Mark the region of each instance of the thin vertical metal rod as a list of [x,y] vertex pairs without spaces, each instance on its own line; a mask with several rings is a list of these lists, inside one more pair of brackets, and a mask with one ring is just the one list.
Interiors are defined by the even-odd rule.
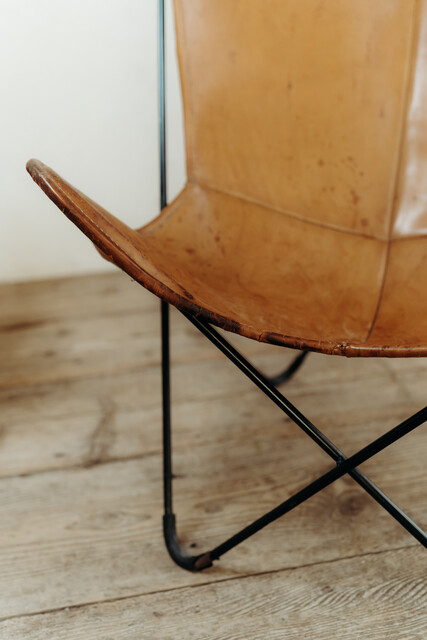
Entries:
[[[171,447],[171,423],[170,400],[170,350],[169,327],[169,308],[167,303],[161,300],[161,324],[162,346],[162,387],[163,409],[163,445],[164,489],[164,505],[166,514],[172,514],[172,470]],[[160,172],[160,208],[163,209],[167,203],[166,147],[166,129],[165,106],[166,95],[165,90],[165,11],[164,0],[158,0],[158,98],[159,120],[159,150]]]
[[[173,479],[172,462],[171,405],[170,374],[170,341],[169,318],[169,305],[162,300],[161,305],[162,366],[163,435],[163,469],[164,491],[164,507],[163,526],[165,542],[170,555],[178,565],[189,570],[193,570],[198,567],[199,556],[193,556],[185,552],[181,547],[176,532],[176,524],[173,512],[172,477]],[[167,204],[166,138],[166,100],[165,77],[165,7],[164,0],[158,0],[158,59],[159,143],[160,177],[160,205],[162,210]],[[204,567],[209,566],[210,562],[208,558],[202,562]]]
[[167,187],[166,164],[166,99],[165,76],[165,11],[164,0],[158,0],[158,97],[159,119],[159,149],[160,171],[160,206],[162,210],[167,205]]
[[161,303],[161,323],[162,345],[162,390],[163,412],[163,465],[164,487],[164,504],[165,514],[171,514],[173,509],[172,504],[172,454],[171,431],[170,389],[170,351],[169,346],[170,342],[169,337],[169,309],[168,304],[163,301]]

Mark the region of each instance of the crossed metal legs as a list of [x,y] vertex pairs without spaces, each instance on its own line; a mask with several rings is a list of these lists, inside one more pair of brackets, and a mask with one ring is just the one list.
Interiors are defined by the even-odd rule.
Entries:
[[291,419],[337,463],[333,468],[273,509],[213,549],[199,555],[189,555],[180,545],[176,531],[176,520],[173,512],[172,495],[172,459],[170,397],[169,313],[168,304],[161,302],[162,328],[162,375],[163,409],[164,515],[163,519],[165,543],[171,558],[181,567],[195,572],[211,566],[212,562],[267,525],[282,516],[347,473],[362,487],[427,549],[427,535],[368,478],[356,468],[393,443],[422,424],[427,421],[427,407],[421,410],[348,458],[295,407],[279,392],[275,386],[291,376],[301,364],[306,354],[301,354],[282,375],[272,379],[267,379],[254,367],[211,326],[190,315],[185,314],[188,320],[220,350],[279,407]]

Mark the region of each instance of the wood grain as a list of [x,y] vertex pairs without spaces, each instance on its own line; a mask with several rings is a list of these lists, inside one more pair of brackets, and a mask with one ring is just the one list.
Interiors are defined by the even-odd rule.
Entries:
[[426,558],[420,549],[406,549],[398,551],[379,554],[232,580],[226,582],[176,590],[13,620],[0,623],[0,632],[2,639],[17,638],[31,640],[41,637],[45,640],[93,640],[113,638],[119,640],[169,640],[177,638],[204,640],[293,640],[297,638],[322,640],[336,636],[343,640],[367,639],[374,640],[424,640],[427,634],[426,605],[427,601]]
[[[103,449],[102,461],[140,455],[154,450],[153,437],[160,432],[161,419],[160,396],[160,367],[156,364],[136,371],[0,390],[0,476],[86,464],[92,441],[106,419],[111,436],[109,446]],[[364,445],[374,433],[380,433],[422,406],[425,395],[425,376],[420,368],[402,369],[398,376],[390,366],[382,367],[380,361],[363,361],[363,367],[351,367],[349,361],[312,354],[298,377],[288,384],[286,391],[292,401],[342,446],[353,448]],[[270,424],[284,421],[284,416],[223,358],[215,361],[175,364],[173,370],[174,424],[179,431],[187,430],[187,441],[219,438],[223,441],[229,438],[241,438],[255,422],[257,428],[268,429]],[[289,355],[282,355],[280,348],[269,354],[260,354],[252,359],[264,370],[277,371]],[[113,355],[119,364],[123,353],[118,342]]]
[[[43,322],[0,332],[0,344],[9,357],[0,361],[0,377],[12,370],[14,381],[0,390],[0,618],[0,638],[167,638],[171,637],[230,638],[294,637],[329,638],[333,632],[344,638],[426,638],[425,552],[350,479],[343,479],[229,554],[213,570],[193,576],[175,567],[166,555],[161,535],[161,499],[160,380],[158,344],[144,347],[157,339],[157,301],[141,291],[141,307],[135,306],[124,278],[94,276],[52,283],[34,283],[22,307],[11,312],[17,286],[0,287],[0,324]],[[223,358],[208,350],[198,335],[175,315],[173,385],[176,507],[180,535],[186,545],[201,549],[219,542],[331,466],[330,460]],[[424,361],[348,360],[312,354],[298,376],[285,387],[289,397],[349,455],[425,404],[427,365]],[[423,427],[364,466],[375,481],[426,528],[424,455],[427,433]],[[248,342],[248,351],[258,367],[272,373],[280,370],[293,354],[286,350]],[[35,366],[51,343],[64,346],[57,327],[70,328],[64,363],[58,352],[52,369]],[[129,323],[114,314],[114,297],[129,304]],[[80,340],[89,345],[78,367],[71,368]],[[110,312],[102,315],[102,301],[111,278]],[[16,361],[9,334],[25,334],[24,344],[16,338]],[[131,335],[138,323],[140,336]],[[35,291],[42,289],[39,303]],[[401,624],[406,635],[398,635]]]

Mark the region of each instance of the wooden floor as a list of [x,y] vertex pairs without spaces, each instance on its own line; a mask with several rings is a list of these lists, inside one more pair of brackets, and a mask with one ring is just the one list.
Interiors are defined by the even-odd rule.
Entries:
[[[18,640],[263,639],[427,639],[427,553],[348,477],[341,480],[222,558],[212,570],[192,575],[174,566],[164,549],[161,531],[161,434],[158,301],[126,277],[119,274],[0,287],[0,638]],[[177,313],[173,312],[173,382],[175,438],[176,508],[181,539],[194,550],[208,549],[332,466],[328,458]],[[427,360],[350,360],[312,354],[285,390],[290,399],[349,455],[427,403]],[[362,468],[425,529],[427,525],[427,429],[424,425]],[[293,353],[235,337],[232,341],[265,372],[278,373]]]

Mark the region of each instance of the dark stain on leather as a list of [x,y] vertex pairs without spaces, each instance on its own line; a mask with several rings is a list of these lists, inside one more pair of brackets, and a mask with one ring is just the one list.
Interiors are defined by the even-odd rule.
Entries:
[[[407,135],[398,151],[401,131],[413,130],[422,137],[427,121],[422,106],[414,109],[401,106],[412,101],[412,83],[407,82],[408,61],[415,69],[422,49],[415,47],[409,61],[410,43],[419,39],[415,31],[424,25],[424,17],[414,22],[412,3],[396,2],[385,12],[378,2],[358,13],[358,3],[344,3],[337,13],[336,3],[320,3],[327,17],[319,22],[317,12],[301,3],[276,2],[277,22],[300,25],[285,38],[267,20],[260,20],[260,0],[219,4],[214,0],[203,0],[204,10],[189,0],[175,0],[186,121],[189,181],[180,195],[149,226],[135,231],[89,199],[40,162],[28,162],[28,172],[53,201],[97,246],[101,253],[154,294],[185,312],[222,328],[261,341],[294,348],[348,356],[427,356],[427,330],[425,311],[426,270],[420,261],[426,259],[425,211],[412,218],[412,194],[422,192],[418,171],[411,176],[407,166],[424,161],[424,145],[407,148]],[[396,214],[391,225],[389,195],[392,187],[407,171],[405,196],[395,203]],[[256,73],[247,73],[255,39],[268,54],[257,59]],[[342,36],[325,47],[325,37],[335,23]],[[330,56],[342,57],[343,63],[330,75]],[[296,55],[309,35],[309,57]],[[378,47],[369,46],[374,22]],[[212,43],[218,44],[221,37],[212,69]],[[421,71],[414,81],[418,88],[426,75]],[[184,43],[184,31],[198,34]],[[194,246],[200,263],[187,250]],[[402,168],[396,176],[397,159]],[[400,40],[403,47],[390,46]]]

